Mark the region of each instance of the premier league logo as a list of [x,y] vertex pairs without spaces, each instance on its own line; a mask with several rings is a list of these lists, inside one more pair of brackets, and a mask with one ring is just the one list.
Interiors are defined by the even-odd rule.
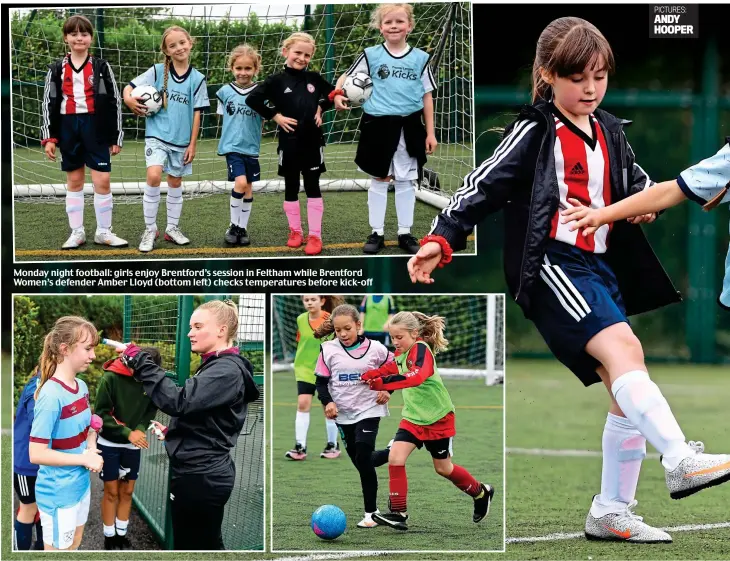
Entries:
[[388,78],[390,74],[390,70],[386,64],[382,64],[378,69],[377,71],[377,75],[380,79],[384,79],[383,80]]
[[228,101],[225,108],[227,113],[229,116],[233,116],[235,114],[236,110],[233,102],[232,101]]

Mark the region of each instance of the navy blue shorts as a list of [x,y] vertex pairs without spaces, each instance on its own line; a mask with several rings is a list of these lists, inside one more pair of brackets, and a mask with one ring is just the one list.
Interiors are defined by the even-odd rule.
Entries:
[[602,255],[592,254],[562,242],[549,240],[540,275],[530,295],[531,308],[529,317],[535,324],[554,356],[567,367],[587,386],[601,381],[596,371],[600,365],[599,361],[585,352],[585,347],[590,339],[604,329],[615,324],[628,321],[624,305],[615,276]]
[[[141,457],[141,450],[122,447],[105,446],[99,443],[97,445],[104,461],[102,470],[99,475],[102,481],[114,481],[119,479],[136,480],[139,472]],[[122,476],[122,468],[126,474]]]
[[235,153],[229,153],[225,155],[228,173],[228,181],[233,181],[240,176],[245,176],[248,182],[252,183],[260,180],[260,166],[258,157],[251,156]]
[[109,147],[99,143],[97,139],[95,120],[95,115],[91,114],[61,115],[59,146],[62,158],[61,169],[65,171],[73,171],[86,166],[96,171],[111,172],[111,163]]

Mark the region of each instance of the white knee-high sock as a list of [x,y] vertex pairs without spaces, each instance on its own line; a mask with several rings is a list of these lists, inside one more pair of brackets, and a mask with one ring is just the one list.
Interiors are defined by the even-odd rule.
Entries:
[[111,193],[105,194],[94,193],[94,205],[97,224],[97,230],[107,231],[111,230],[112,220],[113,198]]
[[398,235],[410,233],[414,218],[414,212],[416,199],[414,182],[411,180],[397,180],[395,183],[395,201],[398,224]]
[[380,235],[384,235],[384,224],[387,207],[388,182],[380,181],[373,177],[368,193],[369,223],[373,231]]
[[327,441],[329,443],[337,443],[338,429],[335,421],[331,419],[326,419],[326,423]]
[[243,228],[248,228],[248,223],[250,218],[252,207],[253,200],[253,196],[250,198],[243,198],[240,211],[239,223],[238,225]]
[[243,197],[243,193],[239,193],[232,189],[230,199],[230,222],[232,225],[239,226],[239,223],[241,215],[242,203]]
[[296,442],[302,445],[302,447],[306,448],[308,428],[309,428],[310,416],[310,412],[303,412],[297,411],[295,423],[295,438]]
[[148,229],[157,230],[156,222],[160,201],[160,186],[154,187],[145,184],[143,199],[143,208],[145,224]]
[[667,470],[673,471],[684,458],[694,454],[693,450],[686,444],[685,437],[674,416],[666,400],[658,387],[649,377],[647,372],[637,370],[626,373],[615,380],[612,385],[612,392],[621,409],[630,421],[639,431],[663,456],[662,463]]
[[70,228],[72,229],[78,229],[83,227],[84,199],[84,193],[83,190],[77,192],[67,191],[65,200],[68,219]]
[[167,227],[178,226],[181,214],[183,204],[182,187],[176,188],[168,188],[166,200],[167,216]]
[[599,518],[611,512],[616,512],[622,510],[624,506],[634,500],[642,462],[646,455],[646,440],[627,418],[618,416],[608,413],[604,429],[602,441],[603,461],[600,495],[595,498],[590,511],[594,517]]

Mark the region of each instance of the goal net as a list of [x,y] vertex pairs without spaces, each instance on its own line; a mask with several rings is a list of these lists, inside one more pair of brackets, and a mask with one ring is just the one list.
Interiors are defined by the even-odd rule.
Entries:
[[[234,78],[225,65],[231,49],[245,42],[255,47],[263,58],[257,82],[282,69],[281,44],[290,33],[303,30],[315,36],[317,47],[310,68],[318,71],[333,84],[365,48],[383,41],[378,31],[368,27],[374,4],[302,5],[235,5],[54,9],[22,9],[11,12],[13,159],[15,200],[61,201],[65,191],[65,176],[58,163],[48,162],[40,145],[41,104],[48,65],[66,52],[62,37],[62,23],[72,12],[87,15],[96,28],[91,51],[110,63],[120,89],[161,59],[160,40],[165,27],[175,24],[187,29],[195,41],[191,63],[206,76],[211,109],[203,115],[193,175],[184,178],[185,197],[228,192],[233,185],[227,181],[225,159],[216,155],[220,129],[215,92]],[[471,7],[469,3],[414,3],[416,25],[407,42],[430,53],[437,89],[434,93],[436,135],[440,146],[428,162],[419,197],[443,207],[473,166],[472,123]],[[325,112],[326,161],[328,171],[320,178],[323,190],[359,190],[368,188],[369,179],[353,164],[361,109]],[[112,159],[112,189],[120,202],[138,199],[145,182],[144,119],[135,116],[123,105],[124,146],[121,153]],[[253,184],[257,193],[284,189],[277,175],[276,136],[275,123],[265,123],[260,157],[262,181]],[[90,183],[84,187],[88,193],[93,189]]]
[[[439,315],[445,318],[445,335],[449,342],[448,350],[438,355],[439,372],[445,377],[482,378],[490,385],[503,381],[505,364],[504,343],[504,295],[500,294],[454,296],[420,295],[393,295],[396,311],[419,311],[428,315]],[[304,312],[301,296],[282,295],[273,297],[272,310],[272,354],[274,371],[291,370],[296,350],[297,316]],[[359,308],[365,295],[348,295],[344,299]]]

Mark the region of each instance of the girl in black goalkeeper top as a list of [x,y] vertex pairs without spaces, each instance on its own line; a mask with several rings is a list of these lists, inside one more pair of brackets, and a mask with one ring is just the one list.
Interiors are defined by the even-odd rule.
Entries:
[[306,69],[314,53],[316,43],[310,34],[297,32],[293,34],[282,43],[282,55],[286,60],[283,71],[270,76],[247,97],[246,103],[266,120],[274,120],[278,125],[279,142],[278,146],[279,162],[278,174],[285,179],[285,194],[284,211],[287,217],[290,231],[287,247],[298,248],[304,243],[298,197],[301,173],[307,198],[307,213],[309,233],[305,250],[306,255],[316,255],[322,251],[321,231],[323,204],[318,178],[326,170],[323,150],[325,143],[321,128],[323,112],[334,105],[328,97],[335,88],[318,73]]
[[172,417],[169,428],[164,431],[172,475],[170,487],[174,544],[176,550],[224,550],[221,528],[225,506],[233,489],[235,469],[230,453],[244,425],[248,404],[260,396],[251,374],[252,364],[240,355],[233,341],[238,328],[238,312],[236,304],[230,301],[208,301],[198,307],[191,316],[189,337],[192,351],[201,355],[202,360],[197,372],[180,387],[165,375],[165,370],[154,363],[149,355],[133,344],[128,345],[122,356],[126,365],[134,371],[134,377],[142,382],[145,392],[158,408]]

